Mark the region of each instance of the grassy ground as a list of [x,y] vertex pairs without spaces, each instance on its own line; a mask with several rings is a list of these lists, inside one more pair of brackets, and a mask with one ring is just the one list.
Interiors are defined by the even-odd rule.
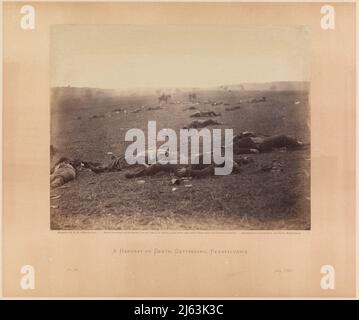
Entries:
[[[124,172],[108,173],[97,175],[87,170],[82,170],[76,179],[59,188],[51,190],[51,196],[57,198],[51,200],[51,229],[68,229],[175,230],[199,230],[280,229],[301,230],[310,228],[310,150],[290,152],[274,152],[265,154],[251,155],[255,162],[242,167],[241,173],[228,176],[215,176],[183,182],[172,192],[171,177],[167,174],[159,174],[155,176],[129,180],[124,178]],[[214,128],[233,128],[235,133],[247,130],[269,135],[284,134],[293,136],[310,143],[308,94],[304,92],[231,92],[210,91],[197,94],[200,104],[189,104],[184,94],[175,96],[172,101],[181,100],[179,104],[167,103],[162,110],[146,111],[146,107],[158,106],[156,96],[138,97],[103,96],[99,98],[87,97],[74,98],[70,96],[66,99],[52,98],[51,143],[61,150],[64,155],[82,160],[104,162],[109,160],[108,151],[119,155],[124,153],[126,146],[124,139],[126,131],[131,128],[142,128],[146,133],[148,120],[157,120],[157,130],[164,128],[172,128],[177,131],[192,120],[189,116],[196,110],[184,110],[189,106],[193,105],[199,110],[211,110],[222,113],[216,120],[225,124],[211,127]],[[226,105],[217,105],[205,104],[205,100],[222,101],[235,106],[239,100],[258,97],[267,96],[268,101],[256,104],[242,103],[240,109],[233,111],[225,111]],[[273,163],[279,164],[280,171],[263,172],[260,167]],[[141,112],[135,113],[130,112],[145,105]],[[123,109],[119,112],[113,112],[119,108]],[[294,104],[298,99],[301,104]],[[191,188],[184,185],[191,184]]]

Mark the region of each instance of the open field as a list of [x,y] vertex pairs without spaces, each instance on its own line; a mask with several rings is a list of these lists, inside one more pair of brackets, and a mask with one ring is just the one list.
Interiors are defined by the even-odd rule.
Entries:
[[[181,230],[237,230],[241,229],[270,230],[278,229],[299,230],[310,229],[310,150],[282,151],[250,155],[254,162],[242,167],[241,173],[227,176],[214,176],[190,180],[191,188],[182,183],[172,192],[171,178],[168,174],[160,173],[156,176],[132,179],[126,179],[123,172],[96,174],[86,169],[80,171],[77,178],[56,189],[51,190],[51,196],[57,198],[51,200],[51,228],[56,229]],[[159,110],[146,111],[148,107],[158,107],[157,96],[121,96],[113,93],[98,94],[88,91],[87,95],[71,94],[71,88],[63,88],[67,98],[53,93],[51,111],[51,144],[57,147],[63,155],[73,159],[105,163],[109,161],[108,151],[118,155],[124,154],[126,146],[124,139],[127,129],[139,128],[147,132],[147,120],[156,120],[158,129],[171,128],[177,131],[194,120],[189,116],[197,110],[210,110],[222,114],[216,120],[224,124],[209,128],[233,128],[235,134],[246,130],[267,135],[284,134],[295,137],[306,143],[310,142],[310,113],[307,91],[240,91],[210,90],[197,92],[198,103],[188,103],[187,93],[172,94],[172,98]],[[241,102],[239,110],[225,111],[228,107],[238,105],[239,100],[245,100],[266,96],[266,101],[258,103]],[[281,170],[262,171],[262,167],[275,163]],[[196,110],[184,110],[192,105]],[[224,103],[216,105],[210,102]]]

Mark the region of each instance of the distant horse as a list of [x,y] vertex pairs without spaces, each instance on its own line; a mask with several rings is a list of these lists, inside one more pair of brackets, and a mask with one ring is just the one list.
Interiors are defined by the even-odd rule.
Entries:
[[158,99],[160,105],[162,102],[165,102],[166,104],[171,97],[171,95],[167,94],[167,95],[163,93]]
[[190,93],[188,97],[189,97],[189,101],[191,102],[195,102],[197,100],[197,96],[196,93]]

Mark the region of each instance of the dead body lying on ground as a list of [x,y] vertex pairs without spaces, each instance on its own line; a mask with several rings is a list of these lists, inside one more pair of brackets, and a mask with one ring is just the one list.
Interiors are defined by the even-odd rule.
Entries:
[[248,100],[247,102],[250,103],[257,103],[264,102],[266,101],[266,97],[261,97],[263,98],[253,98]]
[[286,135],[275,135],[271,136],[259,135],[249,132],[244,132],[240,134],[233,137],[233,154],[241,154],[270,152],[275,149],[279,149],[284,148],[287,150],[293,150],[304,149],[310,145],[304,143],[297,139]]
[[[120,171],[130,167],[138,166],[142,167],[135,173],[130,172],[126,174],[128,178],[153,175],[159,172],[170,172],[179,176],[189,176],[196,177],[213,175],[215,166],[213,164],[209,165],[202,165],[203,155],[199,155],[199,164],[186,165],[176,164],[162,164],[158,163],[150,165],[128,165],[124,156],[120,157],[114,157],[107,165],[94,166],[88,163],[83,163],[95,173]],[[285,135],[262,136],[249,132],[243,132],[233,138],[233,152],[235,155],[246,154],[253,154],[263,152],[269,152],[275,149],[285,148],[288,150],[295,150],[302,149],[308,146],[296,139]],[[234,156],[233,164],[234,172],[239,172],[239,167],[243,162],[243,158]]]
[[186,111],[187,110],[196,110],[196,107],[194,106],[189,106],[189,107],[182,109]]
[[235,105],[237,106],[233,106],[225,108],[226,111],[234,111],[239,109],[242,107],[239,105]]
[[130,112],[132,113],[138,113],[144,110],[145,106],[141,106],[141,107],[135,109]]
[[222,114],[218,113],[217,113],[213,111],[198,111],[189,116],[192,117],[204,117],[219,116]]
[[192,121],[189,125],[184,127],[184,129],[189,129],[193,128],[195,129],[199,128],[203,128],[210,125],[219,125],[223,124],[215,120],[211,119],[207,119],[205,120],[196,120]]
[[50,187],[55,188],[60,186],[76,178],[78,172],[82,165],[80,161],[72,161],[66,157],[62,157],[57,149],[51,145],[50,148],[50,158],[51,162],[50,171]]
[[160,106],[152,106],[154,107],[149,107],[145,110],[150,111],[160,110],[164,108]]
[[[204,177],[214,175],[214,171],[216,166],[214,163],[208,164],[203,164],[203,154],[198,156],[198,161],[193,164],[166,164],[156,163],[151,165],[139,164],[129,165],[124,156],[117,157],[112,155],[110,162],[104,165],[99,163],[84,161],[71,161],[67,158],[60,158],[55,162],[51,170],[50,183],[51,187],[57,187],[67,182],[76,178],[78,172],[82,166],[96,173],[111,172],[121,171],[127,169],[138,169],[135,171],[127,172],[125,176],[129,178],[154,175],[160,172],[168,172],[180,177]],[[233,138],[233,169],[232,173],[238,173],[242,164],[248,163],[248,159],[236,155],[255,153],[270,152],[276,149],[296,150],[303,149],[310,146],[294,138],[284,135],[277,135],[271,136],[259,135],[249,132],[243,132]],[[51,158],[55,157],[53,153],[58,154],[51,145]],[[148,153],[147,156],[146,163],[148,163]]]
[[[118,157],[113,156],[110,162],[105,165],[95,165],[90,162],[83,162],[84,166],[91,169],[94,173],[112,172],[121,171],[127,169],[138,169],[134,171],[129,170],[126,174],[126,178],[131,178],[145,176],[151,176],[156,174],[159,172],[166,172],[171,173],[179,177],[203,177],[213,175],[215,174],[214,169],[224,165],[217,165],[213,163],[209,164],[203,164],[203,154],[199,154],[194,164],[175,164],[171,163],[163,164],[158,162],[150,165],[144,164],[139,164],[129,165],[124,156]],[[232,166],[233,168],[232,173],[239,173],[241,164],[245,164],[249,162],[248,159],[238,157],[232,161]],[[146,158],[146,164],[148,159]]]
[[70,160],[66,158],[62,158],[60,162],[56,165],[50,175],[50,186],[53,188],[58,187],[64,184],[69,181],[75,179],[77,173],[75,167],[72,165]]

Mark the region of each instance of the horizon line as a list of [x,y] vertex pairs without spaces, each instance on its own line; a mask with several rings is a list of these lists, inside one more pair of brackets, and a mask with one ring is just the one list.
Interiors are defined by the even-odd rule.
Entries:
[[229,84],[223,84],[207,86],[174,86],[148,87],[150,86],[144,87],[111,87],[83,86],[74,86],[70,84],[64,85],[50,86],[51,89],[56,88],[87,88],[107,90],[132,90],[139,89],[143,90],[147,90],[178,89],[197,89],[216,88],[236,86],[249,85],[259,85],[275,83],[310,83],[310,80],[279,80],[277,81],[253,82],[245,82]]

